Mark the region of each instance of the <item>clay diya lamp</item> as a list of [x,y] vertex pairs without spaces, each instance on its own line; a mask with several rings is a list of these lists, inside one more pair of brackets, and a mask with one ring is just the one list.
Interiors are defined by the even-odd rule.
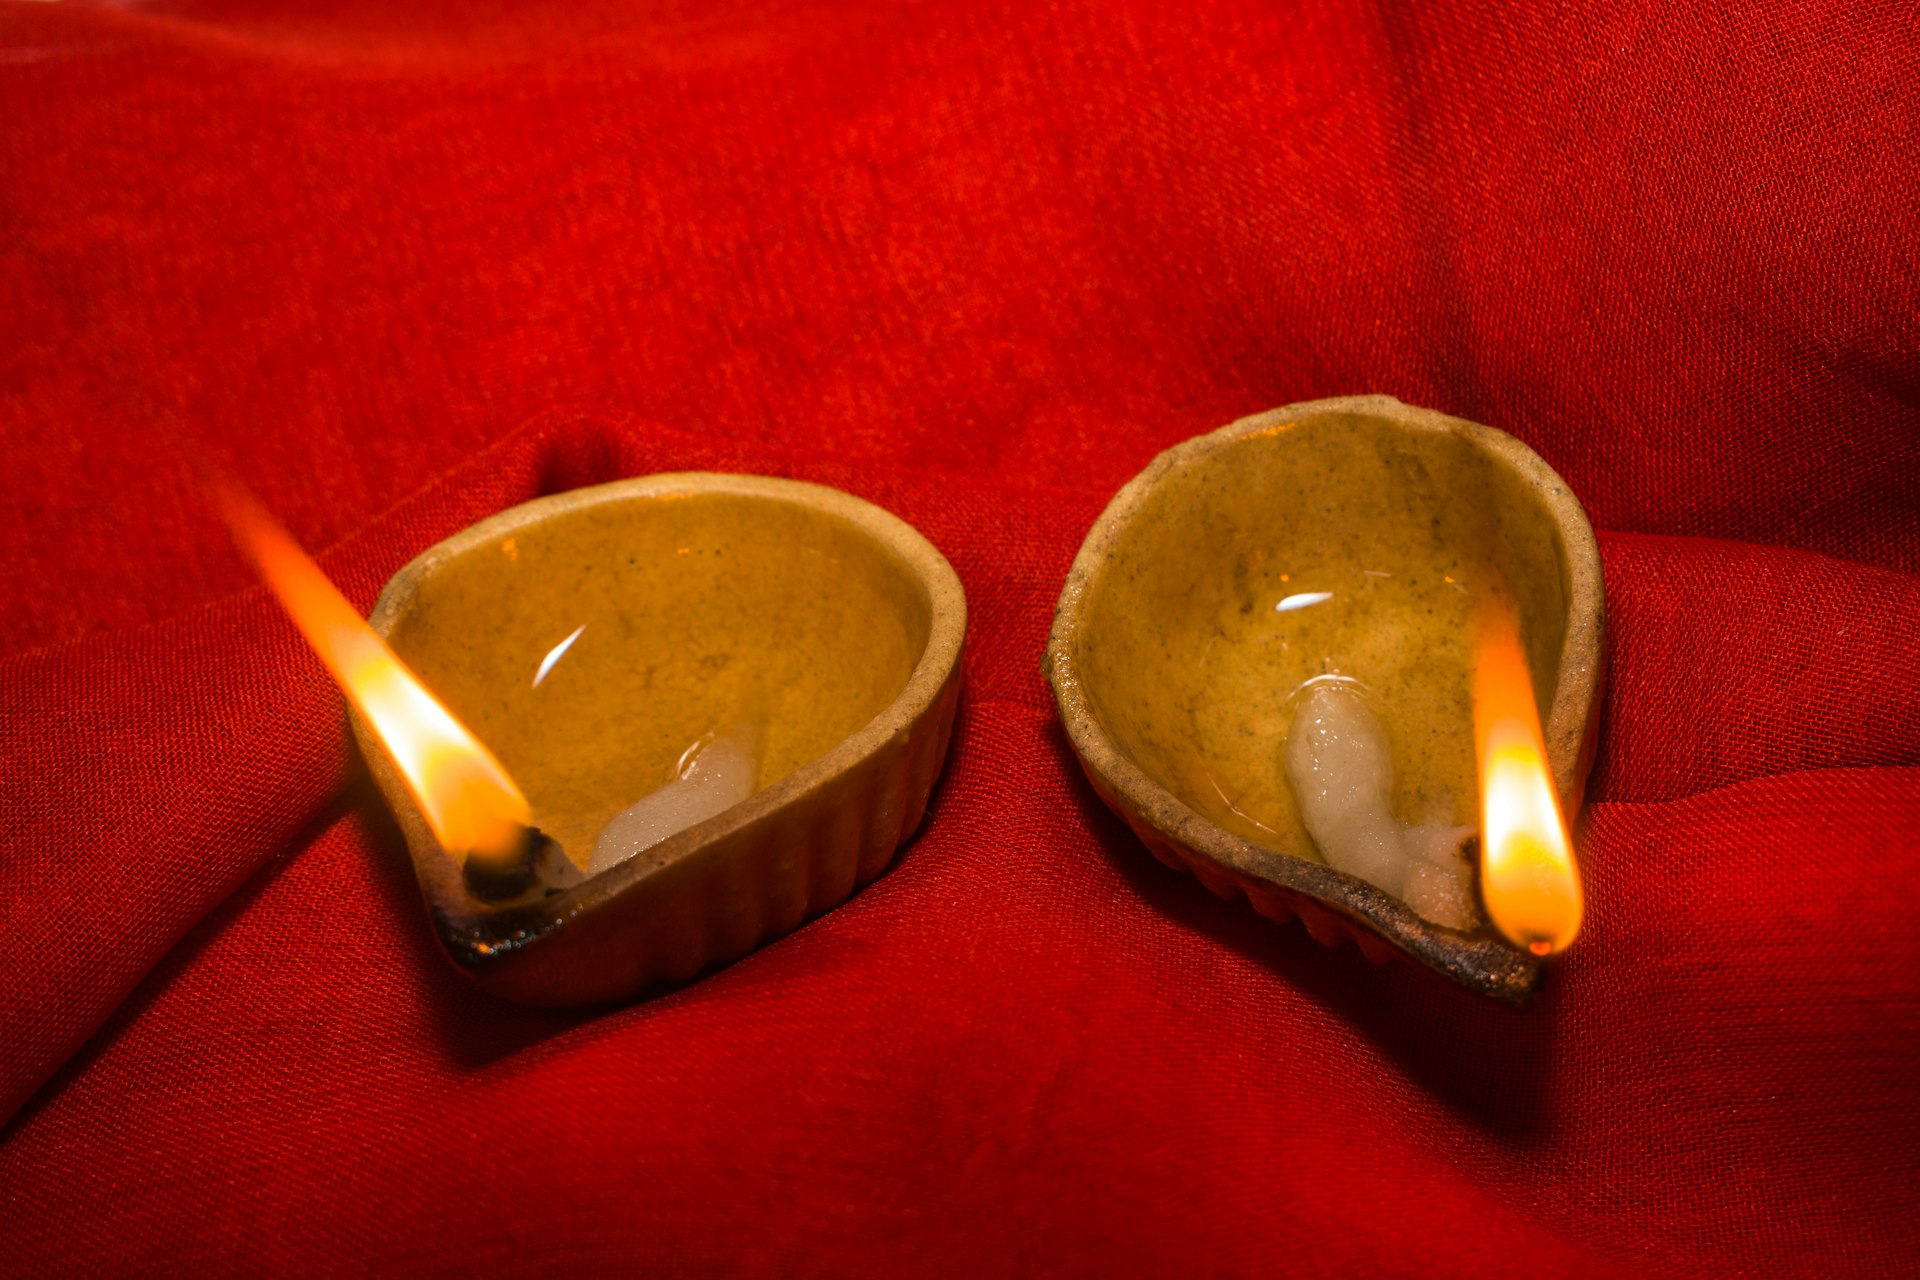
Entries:
[[[726,963],[839,904],[882,872],[921,820],[947,751],[957,698],[966,613],[962,589],[948,562],[924,537],[890,513],[839,491],[775,478],[677,473],[632,479],[539,499],[486,520],[427,550],[388,582],[369,621],[447,709],[495,754],[530,803],[539,849],[515,884],[478,884],[456,851],[441,848],[385,749],[356,714],[356,737],[405,837],[439,941],[460,970],[503,997],[545,1005],[610,1001]],[[694,775],[716,738],[736,744],[741,800],[596,872],[593,858],[635,799]]]
[[1479,821],[1474,724],[1476,616],[1496,594],[1517,617],[1520,652],[1513,664],[1530,672],[1552,785],[1567,816],[1576,813],[1592,755],[1603,669],[1604,604],[1598,549],[1588,519],[1563,481],[1531,450],[1503,432],[1375,395],[1301,403],[1246,419],[1168,450],[1119,492],[1087,535],[1061,595],[1044,662],[1070,741],[1096,791],[1160,860],[1279,921],[1297,917],[1323,945],[1352,941],[1372,960],[1403,957],[1503,1002],[1526,1003],[1540,978],[1538,958],[1501,936],[1472,905],[1452,927],[1427,918],[1375,884],[1329,865],[1308,829],[1286,761],[1302,751],[1295,729],[1305,689],[1339,680],[1370,705],[1391,761],[1390,822],[1457,824],[1461,860],[1478,852],[1471,833]]

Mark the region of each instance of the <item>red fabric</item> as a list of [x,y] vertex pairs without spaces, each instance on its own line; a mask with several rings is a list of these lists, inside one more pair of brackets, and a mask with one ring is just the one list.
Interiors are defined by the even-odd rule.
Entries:
[[[1906,2],[1744,7],[1299,4],[498,4],[179,0],[110,6],[0,2],[0,425],[12,501],[0,507],[0,778],[13,805],[0,853],[0,1271],[16,1273],[654,1270],[730,1273],[1915,1274],[1920,1252],[1920,483],[1920,19]],[[688,989],[599,1015],[523,1011],[468,989],[432,951],[397,834],[358,774],[335,697],[210,523],[185,454],[200,447],[236,467],[362,605],[421,546],[534,493],[643,471],[717,467],[840,485],[912,520],[953,558],[973,605],[967,703],[929,824],[892,873],[830,917]],[[1612,681],[1585,835],[1590,927],[1531,1012],[1500,1010],[1414,972],[1327,951],[1154,865],[1078,779],[1036,668],[1053,601],[1077,542],[1110,493],[1166,444],[1294,398],[1381,390],[1513,430],[1563,472],[1600,525],[1613,621]]]

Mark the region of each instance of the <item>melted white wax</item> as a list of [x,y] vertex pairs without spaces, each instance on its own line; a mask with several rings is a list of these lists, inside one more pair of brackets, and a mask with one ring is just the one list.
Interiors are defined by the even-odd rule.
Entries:
[[749,797],[754,791],[759,755],[758,733],[749,725],[734,725],[699,740],[680,759],[673,778],[611,819],[598,835],[589,865],[589,874],[604,871],[688,828],[717,815]]
[[1300,700],[1285,748],[1287,774],[1307,830],[1329,865],[1364,879],[1400,899],[1426,919],[1453,928],[1472,928],[1477,918],[1468,863],[1460,856],[1460,843],[1473,832],[1471,827],[1402,824],[1394,817],[1391,801],[1393,769],[1385,731],[1359,691],[1346,681],[1323,680],[1312,683]]

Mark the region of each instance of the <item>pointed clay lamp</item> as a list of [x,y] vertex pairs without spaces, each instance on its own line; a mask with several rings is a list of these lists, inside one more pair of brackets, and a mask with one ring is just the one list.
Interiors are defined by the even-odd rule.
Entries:
[[[958,694],[966,603],[947,560],[913,528],[877,507],[833,489],[772,478],[690,473],[627,480],[536,500],[479,523],[422,554],[388,583],[369,621],[453,713],[496,754],[525,793],[544,837],[549,886],[504,903],[476,898],[457,858],[438,845],[384,751],[356,719],[361,748],[404,833],[440,941],[459,969],[502,996],[543,1005],[617,1000],[655,983],[683,981],[799,927],[879,875],[921,820],[947,750]],[[584,873],[608,820],[685,771],[691,750],[720,734],[752,744],[750,796],[597,874]]]
[[1302,403],[1245,419],[1167,451],[1118,493],[1085,539],[1060,599],[1044,662],[1068,735],[1095,789],[1159,859],[1275,919],[1299,918],[1324,945],[1351,939],[1373,960],[1400,955],[1500,1001],[1525,1003],[1538,983],[1539,962],[1478,919],[1459,929],[1434,924],[1379,887],[1328,866],[1303,825],[1283,760],[1300,687],[1313,677],[1343,677],[1366,691],[1391,742],[1393,805],[1401,822],[1478,825],[1472,686],[1476,608],[1501,584],[1516,610],[1542,721],[1552,778],[1567,816],[1576,814],[1592,755],[1603,668],[1604,607],[1598,549],[1587,517],[1563,481],[1529,448],[1500,431],[1372,395]]

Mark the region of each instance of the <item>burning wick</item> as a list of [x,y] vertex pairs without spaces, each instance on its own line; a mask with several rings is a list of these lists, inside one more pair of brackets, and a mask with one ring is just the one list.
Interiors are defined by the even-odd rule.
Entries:
[[498,760],[427,690],[292,539],[251,497],[229,482],[217,485],[220,508],[237,542],[356,709],[384,745],[439,845],[462,861],[466,882],[478,896],[498,900],[523,893],[541,872],[565,874],[565,858],[554,843],[532,827],[529,803]]
[[1582,921],[1583,899],[1567,829],[1550,772],[1531,679],[1512,613],[1502,610],[1488,623],[1474,682],[1476,743],[1482,805],[1481,894],[1493,923],[1507,939],[1541,957],[1564,949],[1575,937]]
[[1420,916],[1452,929],[1471,929],[1476,922],[1468,863],[1461,848],[1472,832],[1470,827],[1402,824],[1392,810],[1393,765],[1385,731],[1354,681],[1335,677],[1318,677],[1306,684],[1285,747],[1287,774],[1305,827],[1328,864],[1368,882],[1401,899]]

